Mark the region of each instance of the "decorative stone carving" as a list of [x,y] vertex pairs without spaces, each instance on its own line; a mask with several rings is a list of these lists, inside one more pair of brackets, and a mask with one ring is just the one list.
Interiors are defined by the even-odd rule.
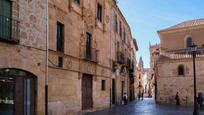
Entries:
[[85,24],[85,28],[86,26],[87,31],[92,32],[93,32],[93,28],[95,23],[94,24],[95,20],[94,14],[91,9],[84,8],[83,17]]
[[105,19],[107,24],[109,23],[110,18],[107,14]]
[[94,75],[95,73],[95,65],[94,67],[91,63],[83,62],[79,65],[81,65],[80,68],[80,72]]
[[69,69],[72,67],[72,61],[69,59],[67,59],[66,64],[66,68]]

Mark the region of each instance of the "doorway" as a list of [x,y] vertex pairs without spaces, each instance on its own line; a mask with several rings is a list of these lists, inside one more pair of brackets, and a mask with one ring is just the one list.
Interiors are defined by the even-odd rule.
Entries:
[[124,90],[124,85],[125,85],[123,80],[122,82],[121,80],[121,100],[123,100]]
[[115,104],[115,79],[112,79],[112,104]]
[[92,97],[93,93],[93,89],[92,86],[93,88],[92,78],[93,80],[92,75],[87,74],[83,74],[82,81],[82,110],[85,110],[93,108],[93,95]]
[[36,91],[35,84],[35,77],[31,74],[27,72],[15,69],[2,69],[4,70],[0,70],[0,115],[35,115],[35,89]]

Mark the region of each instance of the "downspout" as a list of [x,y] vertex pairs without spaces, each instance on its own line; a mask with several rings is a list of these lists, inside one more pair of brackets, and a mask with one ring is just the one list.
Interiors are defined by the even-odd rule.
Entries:
[[49,35],[49,31],[48,16],[48,0],[46,0],[46,57],[45,72],[45,115],[48,115],[48,49],[49,43],[48,45],[49,41],[48,42]]
[[[113,66],[112,63],[113,65],[112,60],[112,54],[111,56],[112,52],[112,44],[111,46],[112,40],[111,36],[112,32],[112,7],[110,7],[111,11],[110,9],[110,61],[111,69]],[[111,74],[110,85],[110,109],[112,106],[112,87],[111,89],[112,83],[112,69],[111,70]],[[112,5],[112,4],[111,3],[111,5]]]

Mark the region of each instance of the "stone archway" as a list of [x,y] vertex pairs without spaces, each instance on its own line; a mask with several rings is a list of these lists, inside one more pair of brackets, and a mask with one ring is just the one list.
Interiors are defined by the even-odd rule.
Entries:
[[36,83],[37,77],[33,74],[29,72],[20,69],[12,68],[6,68],[4,69],[0,69],[0,115],[35,115],[36,101]]

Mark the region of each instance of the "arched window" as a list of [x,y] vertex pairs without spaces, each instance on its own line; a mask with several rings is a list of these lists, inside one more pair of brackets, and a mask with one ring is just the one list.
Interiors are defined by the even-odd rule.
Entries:
[[187,48],[191,47],[193,42],[192,43],[192,39],[193,38],[189,37],[186,39],[186,46]]
[[184,75],[184,65],[179,65],[178,68],[178,75]]

